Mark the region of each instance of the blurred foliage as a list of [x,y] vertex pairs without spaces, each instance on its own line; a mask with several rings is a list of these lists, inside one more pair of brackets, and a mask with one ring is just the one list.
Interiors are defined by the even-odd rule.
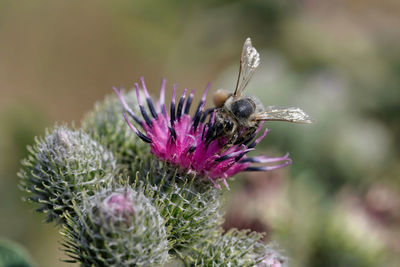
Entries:
[[[400,264],[395,256],[400,253],[400,48],[400,4],[396,1],[298,1],[260,0],[238,1],[229,0],[183,1],[58,1],[0,1],[0,88],[2,95],[0,102],[0,181],[1,205],[0,234],[25,245],[40,266],[61,266],[57,249],[52,247],[55,229],[42,225],[38,217],[29,213],[30,207],[20,201],[16,175],[26,145],[55,121],[79,121],[95,102],[111,91],[112,85],[131,87],[140,75],[145,75],[150,87],[158,88],[161,78],[166,76],[169,85],[179,81],[179,88],[203,88],[208,81],[213,81],[213,88],[234,88],[241,46],[247,36],[252,37],[253,43],[261,53],[261,65],[249,86],[248,93],[258,96],[265,105],[299,106],[312,115],[317,122],[310,126],[273,123],[267,125],[272,131],[262,144],[267,155],[280,155],[289,150],[294,161],[291,168],[260,175],[250,174],[238,178],[231,191],[227,227],[238,225],[263,229],[290,254],[293,266],[396,266]],[[38,249],[37,242],[40,238],[43,245]]]
[[14,243],[7,240],[1,240],[0,243],[0,266],[3,267],[31,267],[35,266],[31,260],[30,257],[26,251],[21,247]]

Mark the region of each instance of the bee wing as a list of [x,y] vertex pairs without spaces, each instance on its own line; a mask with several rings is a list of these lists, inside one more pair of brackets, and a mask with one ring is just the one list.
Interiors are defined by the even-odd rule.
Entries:
[[255,120],[264,121],[284,121],[298,123],[313,123],[313,121],[310,116],[305,113],[302,109],[295,107],[286,107],[270,106],[265,109],[265,111],[256,115]]
[[237,81],[236,88],[233,95],[236,96],[240,96],[250,80],[255,71],[255,69],[259,66],[260,60],[259,54],[256,49],[252,46],[251,39],[247,38],[243,46],[240,63],[240,67]]

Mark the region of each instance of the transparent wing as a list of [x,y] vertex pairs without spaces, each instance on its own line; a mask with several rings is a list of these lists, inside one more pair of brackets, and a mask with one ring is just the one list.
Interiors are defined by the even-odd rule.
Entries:
[[313,123],[313,121],[310,116],[305,113],[302,109],[294,107],[286,107],[270,106],[265,109],[265,111],[256,115],[255,119],[261,121],[284,121],[298,123]]
[[259,54],[256,49],[252,46],[251,39],[247,38],[243,46],[240,63],[240,67],[237,82],[236,88],[233,96],[240,96],[250,80],[255,71],[255,69],[259,66],[260,60]]

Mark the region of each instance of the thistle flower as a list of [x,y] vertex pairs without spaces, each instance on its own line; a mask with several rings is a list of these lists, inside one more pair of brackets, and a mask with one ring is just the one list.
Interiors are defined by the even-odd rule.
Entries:
[[[213,139],[208,132],[213,130],[216,109],[212,108],[205,110],[206,98],[210,83],[206,88],[193,116],[189,114],[194,95],[194,89],[187,98],[187,89],[185,89],[176,106],[176,86],[174,84],[169,115],[165,103],[165,95],[166,79],[162,80],[159,100],[155,106],[149,94],[143,77],[140,77],[142,88],[148,107],[147,111],[142,100],[139,85],[135,83],[138,104],[143,120],[138,117],[126,102],[120,89],[114,88],[125,110],[124,117],[129,126],[144,142],[149,143],[152,152],[157,158],[177,167],[183,172],[194,173],[209,180],[219,189],[221,181],[228,189],[227,179],[242,171],[267,171],[277,169],[289,165],[292,161],[287,154],[281,157],[272,158],[263,156],[249,157],[245,154],[254,149],[257,144],[265,137],[269,130],[267,129],[257,137],[262,128],[262,123],[252,137],[240,143],[227,146],[229,140],[223,136]],[[127,117],[126,113],[143,129],[139,130]],[[252,163],[267,164],[281,162],[275,165],[252,166]]]

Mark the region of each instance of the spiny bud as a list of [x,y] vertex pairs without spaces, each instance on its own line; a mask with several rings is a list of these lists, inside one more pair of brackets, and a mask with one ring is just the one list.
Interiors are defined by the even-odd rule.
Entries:
[[245,230],[240,231],[235,229],[232,229],[222,235],[216,236],[209,240],[204,240],[198,243],[193,247],[189,247],[185,254],[191,256],[185,257],[186,264],[193,264],[189,266],[237,266],[254,267],[259,260],[260,255],[256,252],[261,245],[259,241],[262,237],[262,234]]
[[47,214],[47,221],[57,220],[61,219],[65,211],[72,212],[72,200],[78,201],[82,192],[85,191],[89,194],[98,186],[102,186],[110,183],[116,164],[113,155],[90,137],[82,131],[73,131],[64,126],[56,126],[53,130],[48,130],[44,138],[36,138],[35,143],[32,147],[27,147],[30,153],[27,159],[22,161],[23,166],[19,174],[22,179],[21,184],[22,189],[29,193],[28,200],[38,203],[41,206],[36,210]]
[[89,197],[83,197],[83,205],[75,205],[75,216],[68,216],[62,232],[66,238],[64,245],[66,252],[73,259],[85,266],[162,266],[168,259],[168,252],[170,248],[164,220],[148,198],[142,192],[138,192],[128,187],[121,187],[116,189],[106,188]]

